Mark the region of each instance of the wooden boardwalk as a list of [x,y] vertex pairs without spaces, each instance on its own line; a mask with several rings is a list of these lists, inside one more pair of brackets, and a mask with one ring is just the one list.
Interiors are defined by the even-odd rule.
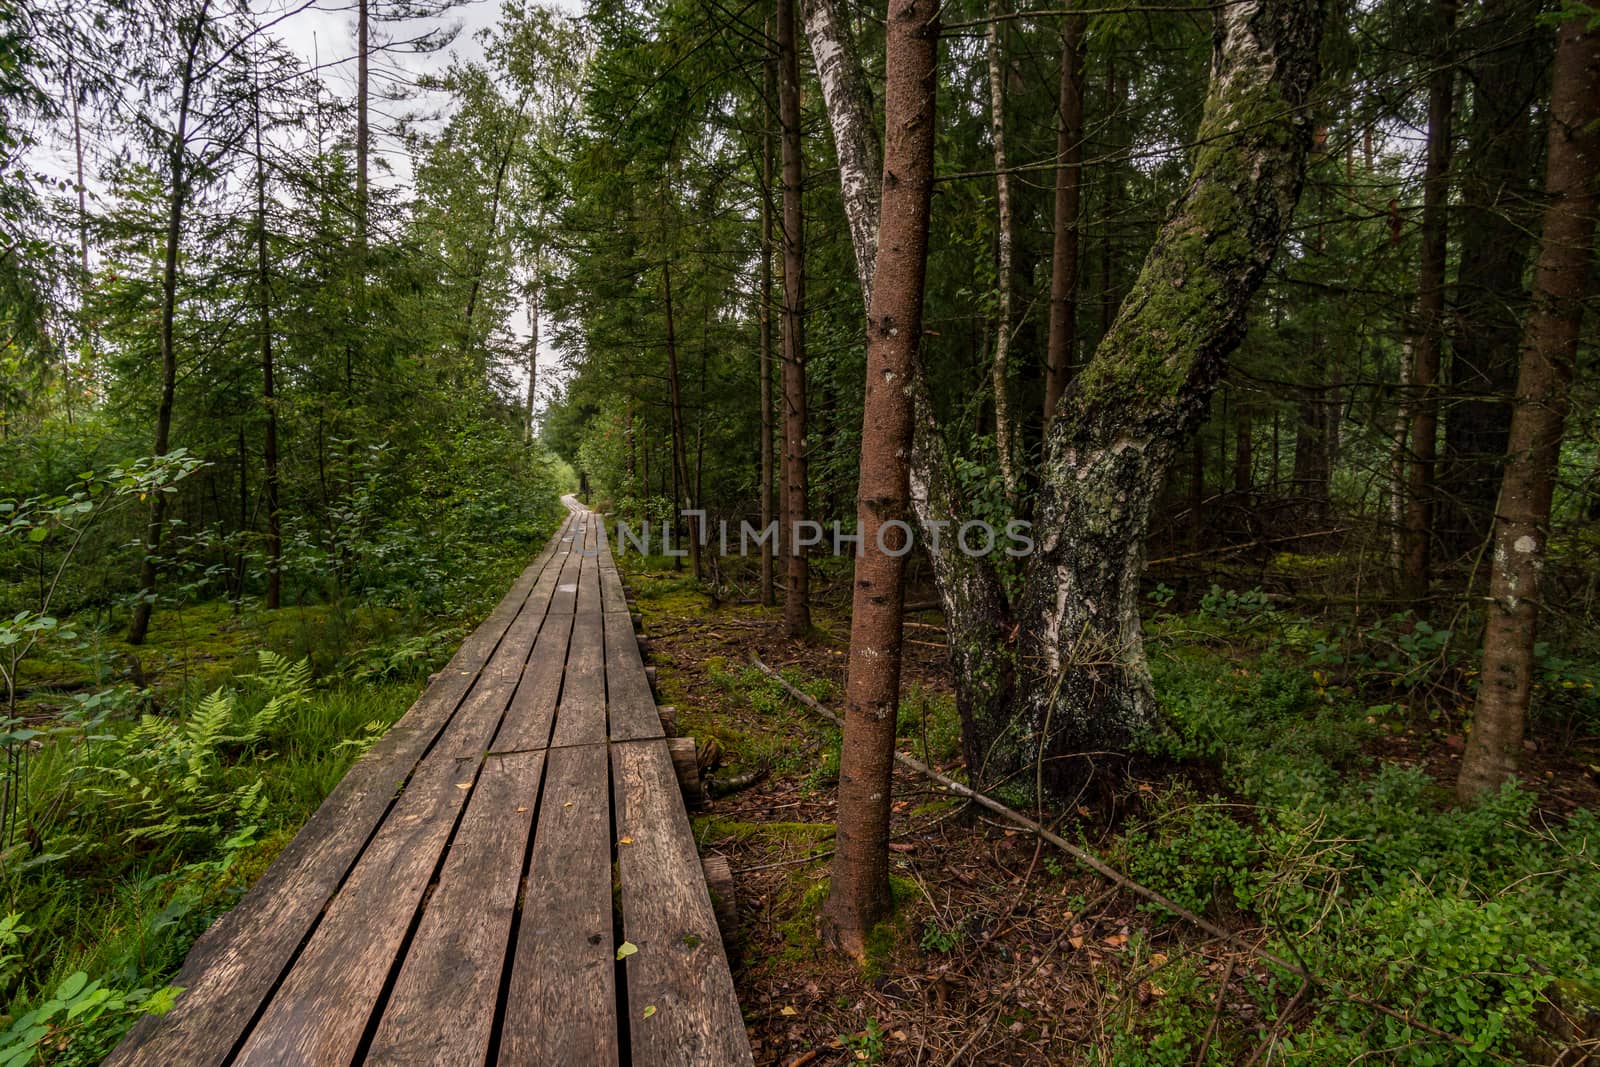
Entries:
[[[712,905],[620,581],[599,519],[568,498],[570,518],[404,717],[351,770],[241,902],[196,942],[176,983],[185,989],[171,1013],[142,1020],[104,1063],[113,1067],[347,1067],[354,1064],[414,1065],[749,1064],[752,1058]],[[624,942],[637,950],[617,960]]]

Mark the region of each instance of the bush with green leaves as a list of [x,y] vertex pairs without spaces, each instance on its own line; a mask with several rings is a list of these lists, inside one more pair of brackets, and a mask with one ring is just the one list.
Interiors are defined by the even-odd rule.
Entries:
[[[1384,710],[1324,693],[1312,674],[1277,660],[1243,664],[1188,652],[1154,661],[1169,728],[1152,746],[1166,756],[1216,764],[1234,795],[1201,803],[1180,785],[1166,792],[1122,840],[1128,871],[1191,910],[1214,912],[1222,901],[1250,913],[1271,933],[1266,946],[1321,979],[1320,991],[1283,1031],[1290,1062],[1343,1063],[1382,1051],[1380,1061],[1415,1067],[1519,1061],[1546,1035],[1538,1020],[1556,1001],[1563,1011],[1587,1011],[1600,985],[1600,818],[1581,810],[1561,822],[1539,814],[1534,795],[1514,781],[1481,803],[1456,807],[1445,789],[1420,769],[1377,763],[1360,750]],[[1166,1025],[1193,1013],[1169,997],[1139,1020],[1132,1033]],[[1137,1048],[1130,1039],[1111,1062],[1131,1064],[1178,1062],[1152,1044]],[[1274,1004],[1288,1000],[1301,985],[1300,976],[1273,972]],[[1391,1007],[1418,1023],[1411,1026],[1341,994],[1342,989]],[[1180,1032],[1159,1048],[1187,1049],[1192,1063],[1195,1035]]]

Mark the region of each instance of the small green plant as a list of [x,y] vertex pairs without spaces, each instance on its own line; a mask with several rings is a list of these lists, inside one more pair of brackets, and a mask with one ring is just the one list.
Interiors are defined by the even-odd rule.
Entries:
[[1270,604],[1268,596],[1258,588],[1243,592],[1224,589],[1214,582],[1207,593],[1203,595],[1199,607],[1201,615],[1221,621],[1248,621],[1267,613]]
[[923,951],[944,954],[951,953],[968,939],[967,923],[963,920],[949,927],[944,926],[936,921],[930,921],[924,927],[919,944]]
[[104,1053],[109,1040],[141,1015],[169,1011],[181,989],[170,985],[156,990],[145,989],[119,990],[99,979],[92,981],[80,970],[67,977],[48,1000],[18,1017],[0,1038],[0,1067],[15,1067],[48,1061],[57,1067],[75,1067],[97,1063]]
[[851,1053],[854,1061],[860,1063],[880,1063],[884,1054],[886,1034],[875,1017],[868,1019],[864,1030],[856,1034],[839,1036],[840,1044]]

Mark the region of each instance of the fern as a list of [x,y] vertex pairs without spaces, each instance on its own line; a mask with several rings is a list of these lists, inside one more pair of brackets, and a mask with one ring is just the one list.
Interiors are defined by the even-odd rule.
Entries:
[[97,752],[99,759],[83,769],[89,781],[81,795],[86,801],[97,802],[108,833],[129,841],[166,841],[199,837],[219,841],[260,819],[267,802],[259,775],[239,784],[237,772],[229,776],[230,755],[261,745],[277,722],[309,699],[311,679],[309,660],[293,661],[266,650],[259,655],[260,671],[244,677],[268,694],[265,702],[254,714],[242,714],[238,692],[223,687],[203,696],[181,722],[146,714],[135,727]]

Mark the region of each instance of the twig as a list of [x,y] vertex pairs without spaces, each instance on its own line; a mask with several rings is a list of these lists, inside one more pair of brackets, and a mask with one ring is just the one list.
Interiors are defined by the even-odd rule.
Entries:
[[[1106,879],[1155,904],[1209,934],[1299,978],[1307,985],[1320,985],[1346,1000],[1386,1015],[1408,1026],[1462,1047],[1474,1047],[1474,1042],[1411,1017],[1402,1012],[1348,990],[1332,979],[1316,977],[1301,966],[1263,947],[1252,945],[1237,935],[1179,905],[1163,895],[1113,868],[1091,852],[1073,844],[1029,817],[937,771],[920,761],[896,751],[894,757],[897,763],[937,781],[953,792],[1001,816],[1020,828],[1036,834]],[[790,695],[813,711],[842,728],[844,721],[813,698],[794,686],[754,655],[752,663],[783,687]],[[1504,1062],[1515,1062],[1491,1052],[1492,1056]]]

